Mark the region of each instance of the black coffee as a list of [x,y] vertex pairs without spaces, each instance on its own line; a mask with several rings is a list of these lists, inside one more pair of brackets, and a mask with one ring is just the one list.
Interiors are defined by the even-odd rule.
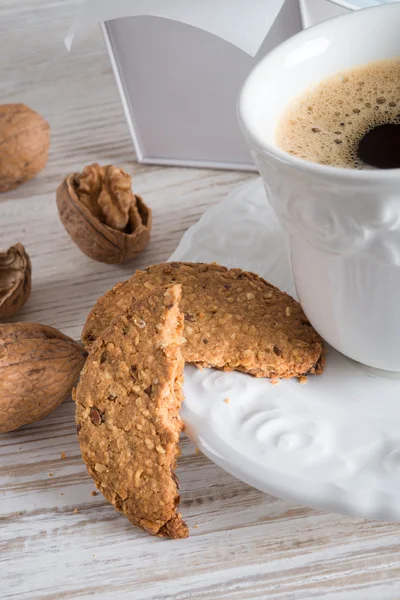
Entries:
[[327,165],[359,169],[377,168],[381,169],[400,168],[400,58],[371,63],[338,73],[311,87],[288,105],[282,114],[277,126],[276,137],[278,146],[289,153],[309,161]]
[[400,123],[388,123],[379,125],[367,131],[358,143],[357,151],[357,157],[363,164],[380,169],[400,168]]

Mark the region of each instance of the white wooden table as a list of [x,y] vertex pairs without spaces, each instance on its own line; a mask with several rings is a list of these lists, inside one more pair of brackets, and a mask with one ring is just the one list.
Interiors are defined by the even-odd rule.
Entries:
[[[181,483],[181,509],[192,533],[188,540],[168,541],[152,538],[132,526],[99,495],[91,496],[95,488],[81,460],[75,431],[73,403],[70,399],[44,420],[13,433],[0,435],[0,599],[51,600],[55,599],[214,600],[263,599],[290,600],[328,597],[335,600],[400,599],[400,526],[322,513],[262,494],[229,476],[196,451],[185,437],[178,472]],[[240,173],[137,166],[108,60],[98,30],[82,35],[70,56],[61,43],[77,4],[71,0],[2,0],[0,7],[0,102],[25,102],[47,117],[52,127],[51,155],[46,170],[35,180],[0,198],[1,248],[20,240],[25,244],[33,260],[33,294],[18,318],[52,325],[78,340],[86,315],[97,297],[137,268],[164,260],[172,253],[184,231],[199,218],[203,211],[253,175]],[[64,175],[94,161],[118,164],[134,174],[134,190],[143,195],[155,213],[152,242],[139,259],[123,267],[108,266],[88,260],[70,240],[57,217],[54,192]]]

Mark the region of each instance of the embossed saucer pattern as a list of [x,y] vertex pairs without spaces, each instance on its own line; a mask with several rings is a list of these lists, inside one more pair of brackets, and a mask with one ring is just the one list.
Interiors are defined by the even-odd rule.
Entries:
[[[255,379],[241,373],[226,373],[208,369],[202,371],[186,366],[182,416],[186,425],[186,433],[201,451],[226,471],[260,490],[314,507],[363,517],[400,521],[400,380],[396,375],[384,377],[380,373],[357,364],[329,348],[325,373],[319,377],[310,377],[306,385],[299,384],[297,380],[281,381],[277,386],[264,379]],[[231,267],[238,267],[258,273],[277,286],[295,296],[284,235],[268,203],[261,180],[257,179],[239,189],[204,214],[197,224],[187,231],[171,260],[215,262]]]

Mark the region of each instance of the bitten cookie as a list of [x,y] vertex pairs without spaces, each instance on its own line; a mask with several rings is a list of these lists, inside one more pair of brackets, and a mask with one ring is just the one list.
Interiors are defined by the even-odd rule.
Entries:
[[160,284],[149,288],[142,286],[141,293],[127,299],[128,314],[122,314],[107,328],[101,332],[91,350],[76,391],[76,423],[82,455],[89,473],[108,501],[125,514],[132,523],[145,529],[148,533],[165,537],[178,538],[188,537],[188,528],[176,511],[179,502],[178,481],[174,473],[182,424],[179,413],[181,403],[184,362],[180,351],[183,329],[183,315],[179,309],[181,286],[177,284],[167,287]]
[[127,313],[133,298],[141,294],[143,290],[176,282],[182,285],[181,309],[185,316],[185,343],[182,347],[183,358],[186,362],[205,367],[213,367],[223,370],[239,370],[257,377],[286,378],[322,373],[324,366],[324,342],[311,326],[297,301],[256,275],[239,269],[230,269],[214,264],[188,263],[164,263],[138,272],[128,281],[118,284],[97,301],[87,320],[82,337],[84,344],[89,347],[116,315]]

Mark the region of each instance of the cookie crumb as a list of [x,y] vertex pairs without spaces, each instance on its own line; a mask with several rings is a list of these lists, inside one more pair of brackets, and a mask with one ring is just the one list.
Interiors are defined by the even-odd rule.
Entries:
[[60,493],[61,496],[65,495],[63,494],[65,493]]
[[200,451],[198,447],[195,448],[195,452],[197,455]]
[[229,404],[230,402],[230,398],[225,398],[224,401],[224,403]]
[[64,451],[62,452],[61,452],[60,456],[62,460],[65,460],[67,457],[66,453]]
[[303,385],[307,383],[307,377],[305,376],[300,376],[298,379],[299,383]]
[[53,477],[53,473],[48,473],[49,478],[50,477]]
[[92,491],[91,494],[93,496],[97,496],[98,494],[98,492],[94,491]]
[[105,465],[98,463],[96,463],[94,468],[96,472],[101,473],[102,473],[107,470],[107,467]]
[[75,514],[79,513],[79,509],[78,508],[74,508],[73,513]]
[[193,528],[196,529],[200,528],[199,527],[198,523],[197,525],[196,523]]
[[279,379],[275,378],[274,378],[270,380],[271,385],[278,385],[279,383]]

